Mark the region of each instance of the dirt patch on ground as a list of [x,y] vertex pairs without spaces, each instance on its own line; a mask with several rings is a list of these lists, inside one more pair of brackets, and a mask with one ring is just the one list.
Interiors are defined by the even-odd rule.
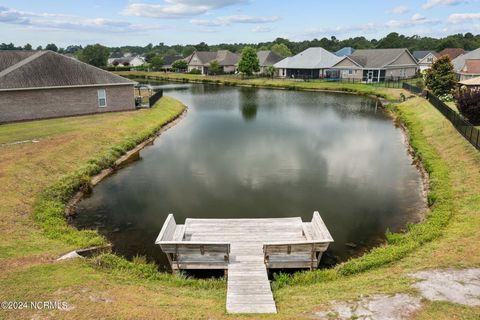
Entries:
[[434,301],[445,301],[470,306],[480,306],[480,268],[475,269],[453,270],[435,270],[418,272],[411,275],[412,277],[423,280],[414,284],[414,287],[416,287],[426,299]]
[[315,317],[319,319],[346,319],[379,320],[400,320],[409,318],[417,311],[421,308],[420,298],[415,297],[405,294],[396,294],[394,295],[375,295],[370,297],[366,297],[353,301],[339,302],[333,301],[329,311],[323,311],[315,313]]
[[46,263],[50,263],[54,261],[54,257],[51,255],[35,255],[33,256],[27,256],[16,258],[5,260],[0,260],[0,272],[2,272],[17,269],[26,266],[31,267],[29,266],[36,265]]

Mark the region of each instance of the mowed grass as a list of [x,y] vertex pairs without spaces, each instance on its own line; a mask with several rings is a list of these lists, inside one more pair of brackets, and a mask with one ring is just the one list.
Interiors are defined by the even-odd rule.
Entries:
[[192,82],[206,83],[228,85],[257,87],[264,88],[272,88],[292,90],[310,90],[350,92],[365,95],[371,95],[390,100],[399,100],[401,94],[406,93],[403,89],[389,88],[385,88],[378,86],[364,84],[327,81],[323,80],[301,81],[286,79],[270,79],[266,78],[250,79],[243,79],[238,76],[227,75],[219,76],[207,76],[191,74],[155,72],[127,71],[129,72],[116,72],[120,75],[134,77],[148,77],[152,80],[164,80],[169,81]]
[[[60,228],[72,236],[65,239],[50,231],[55,228],[35,218],[34,212],[45,188],[56,185],[66,177],[92,163],[99,165],[102,155],[111,155],[112,148],[139,136],[139,132],[149,132],[184,110],[182,104],[166,96],[155,109],[142,111],[32,122],[0,126],[1,143],[10,143],[21,140],[39,139],[38,143],[2,145],[0,151],[0,192],[8,196],[0,198],[0,300],[34,301],[57,300],[66,301],[70,307],[67,311],[53,310],[0,311],[0,318],[15,319],[41,317],[77,319],[105,318],[112,319],[208,319],[241,318],[310,319],[315,311],[328,308],[329,301],[355,299],[363,295],[403,292],[418,294],[410,285],[414,282],[407,274],[418,270],[438,268],[460,268],[480,266],[480,174],[478,165],[480,156],[430,104],[421,98],[410,99],[391,110],[410,129],[413,146],[430,173],[432,188],[430,217],[438,217],[436,210],[444,210],[448,205],[448,224],[442,220],[420,235],[421,242],[404,252],[391,251],[394,256],[388,260],[388,246],[334,269],[281,278],[273,288],[279,315],[225,315],[225,282],[218,280],[196,280],[158,273],[153,265],[144,264],[140,259],[130,262],[110,254],[85,261],[52,262],[59,254],[74,248],[76,242],[86,238],[81,233],[64,225]],[[475,319],[480,313],[480,308],[471,308],[446,303],[424,301],[424,308],[414,317],[420,319]],[[402,243],[401,236],[391,235],[391,247]],[[90,233],[86,239],[103,242]]]

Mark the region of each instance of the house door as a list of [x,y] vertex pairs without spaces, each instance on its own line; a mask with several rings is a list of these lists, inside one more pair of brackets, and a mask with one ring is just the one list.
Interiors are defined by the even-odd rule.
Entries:
[[368,83],[372,83],[373,82],[373,78],[374,74],[373,70],[369,70],[371,71],[368,71],[367,76],[367,81]]

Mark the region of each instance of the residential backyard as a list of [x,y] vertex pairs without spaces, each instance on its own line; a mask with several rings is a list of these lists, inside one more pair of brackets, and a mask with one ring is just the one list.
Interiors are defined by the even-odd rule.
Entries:
[[[225,314],[226,280],[220,279],[201,280],[162,273],[139,257],[129,261],[112,254],[86,259],[55,261],[60,255],[80,247],[106,244],[106,240],[94,231],[79,231],[68,225],[63,216],[65,198],[72,195],[75,188],[89,180],[90,176],[111,165],[116,158],[153,134],[185,110],[184,103],[164,96],[153,109],[10,124],[0,126],[0,211],[2,215],[0,230],[4,236],[0,240],[0,289],[2,301],[65,301],[69,306],[60,310],[1,310],[0,316],[6,319],[31,318],[71,318],[82,319],[101,318],[124,319],[138,318],[191,319],[253,318],[246,315],[229,315]],[[412,96],[404,90],[355,84],[320,82],[297,82],[281,80],[234,80],[224,77],[209,77],[209,82],[274,88],[345,91],[375,96],[396,101],[387,108],[408,130],[411,146],[428,173],[430,186],[428,198],[430,205],[425,221],[416,226],[410,226],[406,235],[388,237],[390,243],[360,257],[338,265],[334,268],[277,277],[272,287],[278,311],[277,315],[256,315],[255,318],[310,319],[318,316],[317,312],[331,310],[330,302],[352,300],[379,294],[405,293],[415,297],[421,296],[410,274],[423,270],[479,268],[480,264],[480,215],[480,173],[478,169],[480,155],[435,108],[422,98],[413,97],[402,103],[398,102],[400,95]],[[421,299],[421,307],[413,313],[415,319],[478,319],[480,306],[466,306],[450,302]],[[156,78],[165,79],[205,81],[203,76],[153,73]],[[142,72],[127,75],[144,76]]]

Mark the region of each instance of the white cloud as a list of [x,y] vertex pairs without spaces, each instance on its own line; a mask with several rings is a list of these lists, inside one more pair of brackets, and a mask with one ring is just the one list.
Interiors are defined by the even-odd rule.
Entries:
[[408,20],[391,20],[386,23],[386,27],[393,28],[407,28],[426,24],[433,25],[439,24],[440,22],[439,20],[429,19],[418,13],[416,13]]
[[178,18],[195,16],[207,13],[212,10],[234,5],[246,3],[248,0],[165,0],[164,4],[134,3],[129,4],[122,12],[123,15],[153,18]]
[[258,26],[254,28],[253,27],[252,32],[258,33],[262,33],[271,32],[272,30],[272,28],[264,26]]
[[478,0],[428,0],[423,4],[422,8],[424,9],[428,9],[440,6],[450,6],[474,2],[478,2]]
[[0,6],[0,22],[9,24],[40,28],[44,29],[61,30],[91,31],[115,33],[135,32],[148,30],[165,29],[165,26],[153,25],[138,25],[127,22],[100,18],[90,19],[78,17],[70,15],[42,13],[27,12]]
[[258,16],[236,15],[231,16],[226,16],[220,17],[210,20],[199,19],[191,20],[191,23],[198,25],[207,26],[225,26],[238,23],[246,24],[253,23],[271,23],[279,20],[280,18],[276,16]]
[[449,23],[456,24],[460,24],[465,23],[476,20],[480,20],[480,13],[456,13],[450,15],[447,20]]
[[424,16],[418,13],[414,14],[411,18],[412,21],[422,21],[426,19]]
[[409,12],[410,10],[410,8],[408,6],[404,5],[400,5],[388,11],[388,13],[395,14],[404,14]]

